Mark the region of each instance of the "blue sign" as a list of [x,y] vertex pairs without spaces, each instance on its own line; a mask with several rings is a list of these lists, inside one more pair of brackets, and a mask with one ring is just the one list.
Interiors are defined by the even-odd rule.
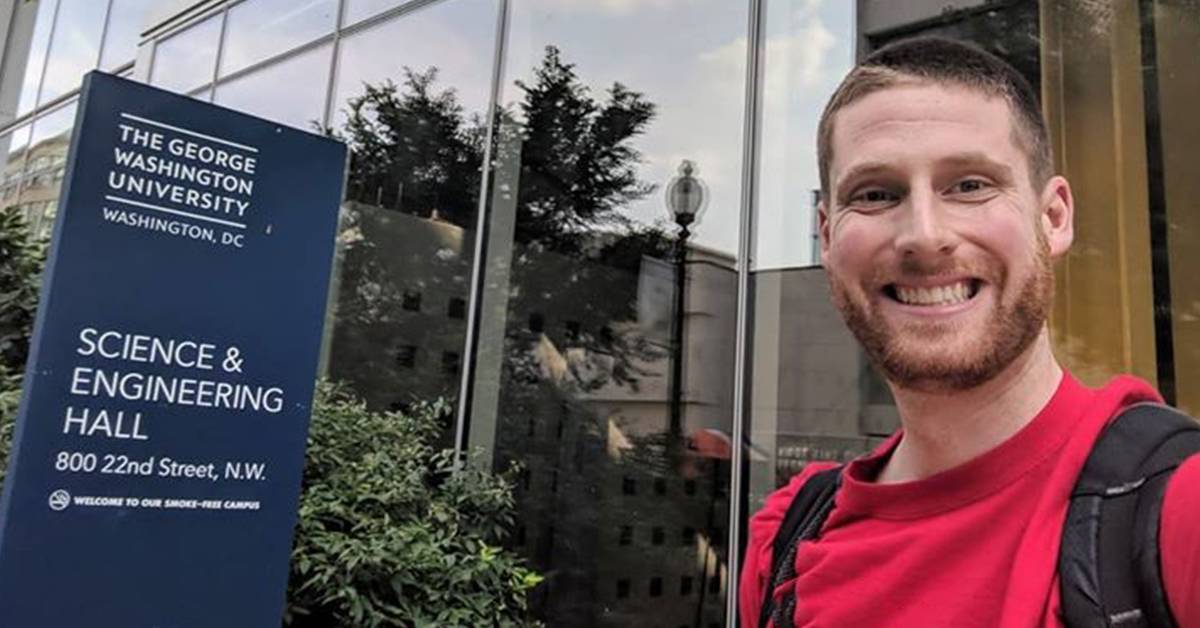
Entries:
[[345,163],[345,147],[339,142],[104,74],[87,76],[76,120],[0,514],[0,621],[5,626],[48,628],[274,628],[280,626]]

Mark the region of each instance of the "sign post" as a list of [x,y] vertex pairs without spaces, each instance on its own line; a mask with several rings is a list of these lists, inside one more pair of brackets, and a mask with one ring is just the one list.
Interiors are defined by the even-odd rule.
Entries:
[[280,625],[345,162],[345,147],[338,142],[94,71],[84,82],[33,340],[0,516],[0,622],[10,626],[158,628],[275,627]]

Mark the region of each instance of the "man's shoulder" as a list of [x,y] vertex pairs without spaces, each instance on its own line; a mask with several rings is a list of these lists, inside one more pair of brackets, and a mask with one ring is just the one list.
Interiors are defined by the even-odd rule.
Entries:
[[818,473],[838,466],[837,462],[813,462],[808,464],[798,473],[790,478],[787,483],[768,495],[762,508],[750,519],[750,531],[752,538],[767,544],[773,543],[775,532],[782,522],[791,503],[807,481]]
[[1076,379],[1070,372],[1064,370],[1064,380],[1056,394],[1066,401],[1056,406],[1078,416],[1076,442],[1087,450],[1110,423],[1128,409],[1139,404],[1150,403],[1161,404],[1164,400],[1153,386],[1141,378],[1131,375],[1120,375],[1113,377],[1098,388],[1092,388]]
[[1200,454],[1194,454],[1181,464],[1168,483],[1162,507],[1160,522],[1160,550],[1162,574],[1168,601],[1180,627],[1200,626],[1200,597],[1193,594],[1200,589],[1200,536],[1195,533],[1200,520]]
[[1163,398],[1153,386],[1145,380],[1133,375],[1124,374],[1113,377],[1100,387],[1095,389],[1090,389],[1090,405],[1099,410],[1103,410],[1112,416],[1116,416],[1127,408],[1140,403],[1163,403]]

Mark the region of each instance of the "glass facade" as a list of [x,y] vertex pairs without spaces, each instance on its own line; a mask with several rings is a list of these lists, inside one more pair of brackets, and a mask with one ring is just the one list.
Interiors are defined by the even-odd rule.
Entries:
[[64,172],[78,93],[84,73],[99,68],[112,72],[130,74],[136,52],[137,28],[150,4],[148,0],[38,0],[11,4],[11,27],[6,39],[0,77],[0,120],[5,120],[0,136],[6,159],[0,186],[0,207],[22,212],[35,233],[47,238],[51,231]]
[[[336,310],[330,335],[329,377],[349,382],[374,408],[404,408],[418,400],[459,395],[464,359],[471,272],[475,259],[479,198],[484,175],[491,59],[495,46],[498,3],[473,0],[451,0],[423,6],[404,7],[390,19],[368,24],[339,38],[330,127],[351,149],[340,249]],[[445,424],[445,445],[454,444],[454,424]]]
[[82,81],[83,74],[97,67],[107,11],[107,2],[97,2],[93,0],[59,0],[58,17],[55,22],[38,100],[39,104],[46,103],[78,86]]
[[[1188,167],[1200,145],[1200,127],[1187,112],[1200,102],[1200,11],[1195,2],[1024,0],[925,2],[802,0],[345,0],[186,2],[179,0],[42,0],[15,3],[0,79],[1,209],[24,212],[39,232],[48,233],[56,204],[80,76],[91,68],[120,69],[156,85],[346,141],[350,151],[322,374],[350,385],[373,409],[405,408],[418,401],[446,397],[457,409],[443,424],[443,443],[498,471],[516,464],[518,521],[507,543],[547,578],[531,596],[535,613],[550,626],[731,627],[745,523],[765,496],[812,460],[845,460],[873,447],[899,424],[889,389],[868,363],[830,301],[815,233],[815,126],[826,99],[856,58],[897,39],[929,33],[972,41],[1010,60],[1040,91],[1058,167],[1071,180],[1079,212],[1073,251],[1059,266],[1051,327],[1058,354],[1075,374],[1093,386],[1122,371],[1148,378],[1185,411],[1200,412],[1200,280],[1197,276],[1200,187]],[[166,22],[146,23],[152,9]]]
[[[497,469],[519,460],[528,479],[517,490],[522,532],[514,543],[548,579],[534,594],[534,610],[552,626],[670,626],[723,624],[728,577],[730,444],[732,431],[742,146],[748,5],[706,0],[684,13],[664,10],[651,15],[598,6],[568,6],[521,0],[511,2],[492,140],[493,165],[486,203],[490,221],[480,299],[479,341],[467,424],[468,444],[489,451]],[[673,221],[669,191],[685,159],[704,194],[689,238],[680,239]]]
[[164,39],[156,44],[149,80],[151,84],[164,89],[186,93],[214,80],[224,14],[213,15],[189,28]]
[[220,76],[227,76],[240,71],[254,63],[315,40],[334,31],[338,0],[257,0],[239,4],[229,9],[221,55]]
[[329,68],[332,60],[332,44],[324,44],[299,54],[222,82],[216,86],[214,101],[219,104],[301,129],[318,132],[323,128],[322,124],[325,106]]

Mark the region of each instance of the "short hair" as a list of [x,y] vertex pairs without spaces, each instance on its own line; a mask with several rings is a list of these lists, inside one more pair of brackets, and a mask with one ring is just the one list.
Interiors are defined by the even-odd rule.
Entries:
[[818,127],[818,162],[822,197],[828,202],[830,189],[829,170],[833,155],[832,138],[835,118],[838,111],[869,94],[898,86],[928,83],[959,86],[994,97],[1002,97],[1007,102],[1014,124],[1014,141],[1025,153],[1028,161],[1030,178],[1036,187],[1041,187],[1053,174],[1053,163],[1048,135],[1039,100],[1029,83],[1013,66],[998,57],[967,43],[936,37],[920,37],[899,41],[885,46],[866,57],[845,77],[826,105]]

